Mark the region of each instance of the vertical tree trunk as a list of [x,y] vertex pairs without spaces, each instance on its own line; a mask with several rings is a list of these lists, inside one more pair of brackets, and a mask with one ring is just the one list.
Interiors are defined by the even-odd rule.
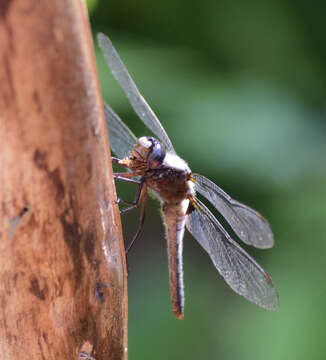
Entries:
[[7,360],[38,359],[77,359],[81,350],[97,359],[127,359],[127,294],[124,252],[118,210],[116,204],[109,149],[89,27],[82,0],[35,1],[29,0],[2,0],[0,6],[0,238],[0,357]]

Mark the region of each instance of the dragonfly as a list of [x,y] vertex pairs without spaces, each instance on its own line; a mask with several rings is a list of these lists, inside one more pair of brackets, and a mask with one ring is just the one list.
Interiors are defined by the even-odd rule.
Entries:
[[161,202],[162,215],[166,232],[168,257],[170,294],[173,312],[177,319],[184,319],[183,244],[185,227],[209,255],[215,267],[232,290],[266,310],[276,310],[278,306],[278,294],[271,277],[228,233],[219,221],[202,201],[198,199],[197,194],[207,199],[226,221],[237,237],[246,244],[261,249],[271,248],[274,244],[274,237],[268,221],[257,211],[235,200],[208,178],[192,172],[186,162],[178,156],[166,132],[155,114],[137,88],[135,83],[110,40],[106,35],[98,33],[98,42],[111,71],[138,116],[155,137],[150,136],[136,137],[108,104],[104,103],[104,108],[109,135],[111,151],[118,157],[112,157],[113,162],[125,168],[126,171],[114,174],[115,179],[137,184],[138,188],[134,202],[125,202],[131,206],[121,210],[122,213],[141,206],[138,230],[126,250],[127,253],[134,242],[138,238],[144,223],[148,191]]

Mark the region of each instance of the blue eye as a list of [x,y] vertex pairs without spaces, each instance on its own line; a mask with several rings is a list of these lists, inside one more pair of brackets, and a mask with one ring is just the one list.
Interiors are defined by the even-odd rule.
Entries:
[[165,155],[165,151],[162,146],[157,140],[153,139],[152,140],[153,145],[152,150],[148,158],[149,167],[151,168],[155,168],[161,165],[164,159]]

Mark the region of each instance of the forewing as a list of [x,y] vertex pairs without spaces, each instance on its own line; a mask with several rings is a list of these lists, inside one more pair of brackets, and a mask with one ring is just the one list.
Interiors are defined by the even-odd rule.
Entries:
[[195,186],[196,191],[202,195],[212,203],[217,210],[226,220],[240,239],[247,244],[260,248],[271,248],[274,244],[274,238],[268,221],[259,213],[253,209],[233,199],[213,182],[201,175],[194,174]]
[[231,288],[236,292],[256,304],[268,310],[276,310],[278,306],[278,299],[277,292],[271,278],[254,259],[249,256],[227,233],[222,226],[209,210],[198,200],[196,200],[197,205],[197,209],[188,215],[186,223],[187,228],[196,239],[209,254],[216,268]]
[[136,137],[131,131],[122,121],[119,117],[108,104],[104,103],[104,108],[107,126],[109,130],[110,147],[112,151],[117,157],[121,159],[125,157],[129,156],[130,153],[134,145],[137,141]]
[[98,41],[107,62],[113,75],[126,95],[135,112],[136,112],[139,117],[145,124],[158,138],[164,144],[168,151],[174,152],[172,144],[169,138],[157,117],[139,91],[136,86],[128,71],[117,52],[109,38],[100,32],[98,35]]

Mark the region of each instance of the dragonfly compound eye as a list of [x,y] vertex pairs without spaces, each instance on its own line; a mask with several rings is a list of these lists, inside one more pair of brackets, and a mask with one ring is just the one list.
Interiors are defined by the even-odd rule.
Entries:
[[165,157],[165,151],[161,144],[156,140],[154,139],[152,140],[153,144],[152,150],[148,157],[148,163],[150,168],[155,168],[161,165]]

